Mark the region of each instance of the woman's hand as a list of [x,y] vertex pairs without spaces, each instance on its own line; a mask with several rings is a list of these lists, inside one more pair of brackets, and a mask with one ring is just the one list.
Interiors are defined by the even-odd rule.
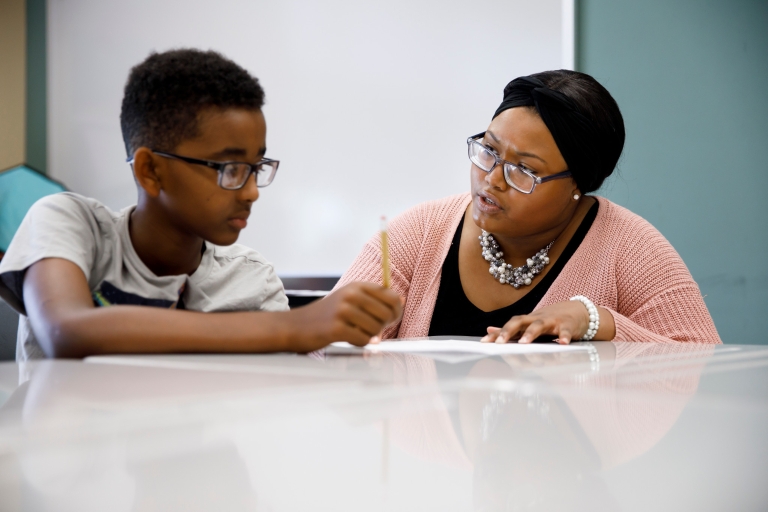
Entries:
[[[567,344],[574,339],[579,340],[587,331],[589,320],[589,315],[585,305],[578,301],[564,301],[541,308],[528,315],[513,316],[502,328],[496,327],[487,327],[488,334],[480,341],[487,342],[505,343],[511,340],[518,339],[518,343],[530,343],[541,335],[557,335],[556,343]],[[612,314],[604,308],[598,307],[600,325],[593,340],[612,340],[615,336],[615,324]]]

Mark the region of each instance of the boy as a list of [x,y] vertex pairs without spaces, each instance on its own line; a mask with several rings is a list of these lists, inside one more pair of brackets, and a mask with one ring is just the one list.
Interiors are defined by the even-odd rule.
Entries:
[[259,196],[259,186],[269,185],[280,162],[266,158],[266,124],[261,109],[265,95],[257,80],[240,67],[216,53],[185,49],[153,54],[131,71],[122,103],[121,128],[139,193],[137,205],[115,214],[93,199],[67,193],[50,196],[33,205],[0,263],[0,295],[21,314],[16,360],[44,357],[78,357],[106,353],[312,351],[339,339],[363,346],[402,314],[399,297],[392,291],[370,283],[354,283],[305,308],[289,311],[283,288],[271,265],[256,251],[234,244],[246,224],[252,204]]

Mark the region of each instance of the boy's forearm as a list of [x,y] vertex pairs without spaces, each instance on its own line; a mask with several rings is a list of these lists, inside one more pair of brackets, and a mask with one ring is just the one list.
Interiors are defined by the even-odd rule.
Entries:
[[61,259],[45,259],[34,264],[27,270],[24,280],[24,304],[34,332],[41,347],[49,357],[84,357],[90,355],[110,353],[211,352],[251,352],[288,350],[302,338],[294,334],[292,325],[302,325],[293,321],[294,312],[252,312],[206,313],[137,306],[118,306],[95,308],[85,276],[74,263]]
[[253,312],[207,313],[169,310],[136,306],[117,306],[105,308],[95,308],[68,313],[57,321],[46,320],[36,330],[41,345],[49,357],[85,357],[90,355],[124,353],[268,352],[292,350],[292,341],[296,341],[289,312]]
[[401,318],[402,306],[399,296],[391,290],[369,283],[356,283],[349,285],[310,305],[287,312],[252,312],[206,313],[139,306],[94,307],[85,274],[73,263],[60,258],[37,261],[27,270],[24,280],[24,305],[38,342],[48,357],[79,357],[112,353],[269,352],[283,351],[306,352],[319,349],[334,341],[343,340],[361,346],[366,344],[388,324]]

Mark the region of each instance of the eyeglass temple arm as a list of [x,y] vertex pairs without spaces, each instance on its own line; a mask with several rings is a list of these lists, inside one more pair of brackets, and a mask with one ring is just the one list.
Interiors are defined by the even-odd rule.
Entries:
[[[150,150],[154,153],[161,156],[190,163],[201,165],[212,168],[216,170],[220,169],[221,165],[220,163],[197,159],[189,157],[181,157],[181,156],[163,152],[162,151]],[[132,164],[134,160],[134,156],[131,156],[126,159],[126,163]]]
[[537,183],[541,184],[542,183],[552,180],[567,177],[572,175],[573,174],[569,171],[565,171],[552,175],[544,177],[537,177]]

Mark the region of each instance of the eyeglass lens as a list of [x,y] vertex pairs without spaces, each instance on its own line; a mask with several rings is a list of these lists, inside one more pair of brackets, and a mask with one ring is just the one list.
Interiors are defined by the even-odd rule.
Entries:
[[[228,189],[237,189],[243,186],[250,175],[251,165],[240,163],[230,163],[221,168],[221,187]],[[270,184],[274,177],[277,167],[277,163],[267,162],[256,165],[254,171],[256,175],[256,183],[258,187],[264,187]]]
[[[494,153],[484,146],[478,141],[472,141],[469,145],[469,157],[471,162],[481,169],[486,172],[491,172],[500,160]],[[506,182],[511,186],[524,193],[529,193],[533,190],[535,183],[535,179],[531,176],[523,171],[518,167],[506,162],[503,165],[503,171]]]

